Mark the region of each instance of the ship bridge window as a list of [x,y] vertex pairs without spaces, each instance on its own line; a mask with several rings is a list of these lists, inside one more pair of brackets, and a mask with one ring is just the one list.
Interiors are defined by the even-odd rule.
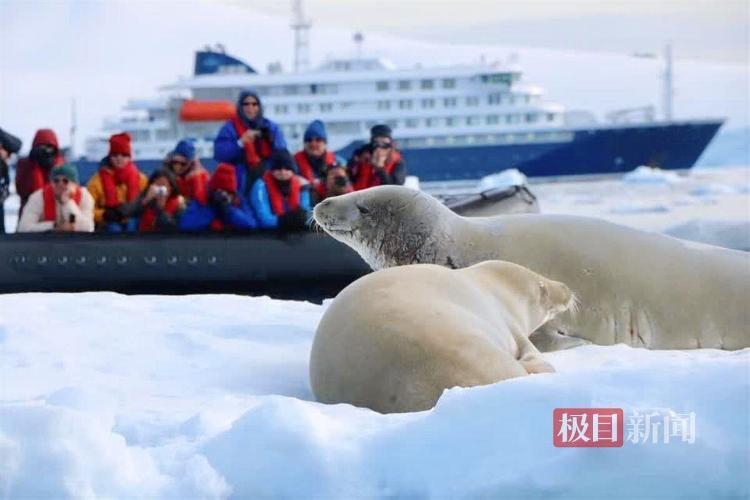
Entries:
[[424,79],[426,80],[421,80],[420,85],[422,90],[430,90],[434,88],[434,81],[432,80]]
[[442,80],[442,87],[446,89],[451,89],[456,87],[456,80],[452,78],[447,78]]
[[403,80],[398,82],[398,89],[402,91],[409,90],[410,90],[411,86],[411,82],[407,80]]
[[481,75],[481,79],[482,83],[488,83],[493,84],[491,83],[511,84],[513,80],[512,74],[508,73],[496,73],[494,74]]
[[429,108],[434,108],[435,104],[435,100],[431,98],[426,98],[421,100],[421,104],[422,108],[431,109]]
[[479,98],[475,96],[471,96],[466,98],[466,105],[469,106],[477,106],[479,103]]
[[457,103],[457,99],[452,97],[448,97],[450,98],[444,98],[443,103],[445,107],[455,107]]
[[389,89],[389,82],[387,81],[380,81],[376,83],[376,89],[379,91],[388,91]]
[[380,110],[386,110],[390,109],[390,102],[386,100],[381,100],[377,101],[377,109]]
[[399,100],[398,104],[400,109],[411,109],[412,107],[413,102],[410,100]]

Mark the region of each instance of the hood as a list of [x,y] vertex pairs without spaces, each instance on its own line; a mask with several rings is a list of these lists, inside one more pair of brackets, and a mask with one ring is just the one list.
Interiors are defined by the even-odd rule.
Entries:
[[50,145],[54,147],[59,150],[59,146],[57,137],[55,133],[52,129],[39,129],[36,133],[33,140],[32,144],[32,148],[41,145]]

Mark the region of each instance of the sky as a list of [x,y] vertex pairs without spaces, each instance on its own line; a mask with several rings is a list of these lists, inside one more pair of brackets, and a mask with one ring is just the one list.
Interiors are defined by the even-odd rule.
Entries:
[[[589,109],[602,114],[608,109],[658,104],[660,64],[657,60],[642,59],[634,65],[633,53],[660,53],[668,38],[673,43],[676,65],[678,110],[682,117],[713,115],[730,117],[732,126],[748,123],[747,3],[738,2],[656,2],[546,1],[515,2],[472,0],[458,2],[305,0],[305,12],[312,19],[311,58],[316,63],[328,56],[352,49],[351,36],[356,29],[365,32],[365,50],[390,57],[399,65],[439,65],[476,62],[482,55],[502,59],[518,53],[529,81],[547,87],[551,97],[573,109]],[[64,144],[69,143],[72,103],[75,99],[78,153],[86,136],[96,132],[105,118],[116,115],[129,99],[154,96],[156,89],[191,73],[193,52],[208,43],[222,42],[229,50],[263,72],[270,62],[280,61],[289,69],[292,57],[291,2],[200,0],[182,1],[0,0],[0,45],[5,49],[0,59],[0,126],[22,137],[26,150],[37,127],[54,127]],[[653,27],[662,23],[669,36]]]

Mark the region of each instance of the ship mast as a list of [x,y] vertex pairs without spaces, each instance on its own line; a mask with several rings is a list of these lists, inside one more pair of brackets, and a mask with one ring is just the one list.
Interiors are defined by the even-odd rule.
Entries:
[[664,51],[664,68],[663,81],[664,85],[663,92],[663,110],[665,122],[671,122],[673,117],[673,95],[674,91],[673,84],[673,70],[672,49],[671,44],[666,44]]
[[309,68],[309,30],[311,26],[310,20],[306,18],[303,11],[302,0],[292,0],[292,4],[293,20],[291,26],[294,31],[294,72],[298,73]]

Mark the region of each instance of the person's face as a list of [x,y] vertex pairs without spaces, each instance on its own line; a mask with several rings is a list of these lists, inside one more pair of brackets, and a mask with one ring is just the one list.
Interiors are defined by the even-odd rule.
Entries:
[[242,102],[242,108],[245,115],[248,119],[253,120],[257,118],[259,114],[260,110],[260,106],[259,102],[255,97],[251,96],[247,96]]
[[386,137],[374,137],[371,142],[373,147],[373,151],[382,150],[388,153],[393,149],[393,143],[391,139]]
[[114,153],[110,155],[111,164],[116,168],[121,168],[125,167],[129,164],[130,160],[130,156],[120,153]]
[[287,181],[291,179],[294,174],[293,170],[286,168],[278,168],[272,170],[272,174],[275,179],[281,181]]
[[58,175],[51,180],[53,187],[54,194],[58,198],[71,189],[73,184],[70,180],[63,176]]
[[190,164],[186,157],[175,153],[170,162],[171,167],[173,171],[178,175],[182,175],[188,171]]
[[1,145],[0,147],[0,160],[7,162],[10,157],[10,155],[7,150],[5,150]]
[[315,157],[319,157],[325,154],[327,145],[325,141],[321,139],[317,138],[313,138],[313,139],[304,143],[304,149],[307,154]]

